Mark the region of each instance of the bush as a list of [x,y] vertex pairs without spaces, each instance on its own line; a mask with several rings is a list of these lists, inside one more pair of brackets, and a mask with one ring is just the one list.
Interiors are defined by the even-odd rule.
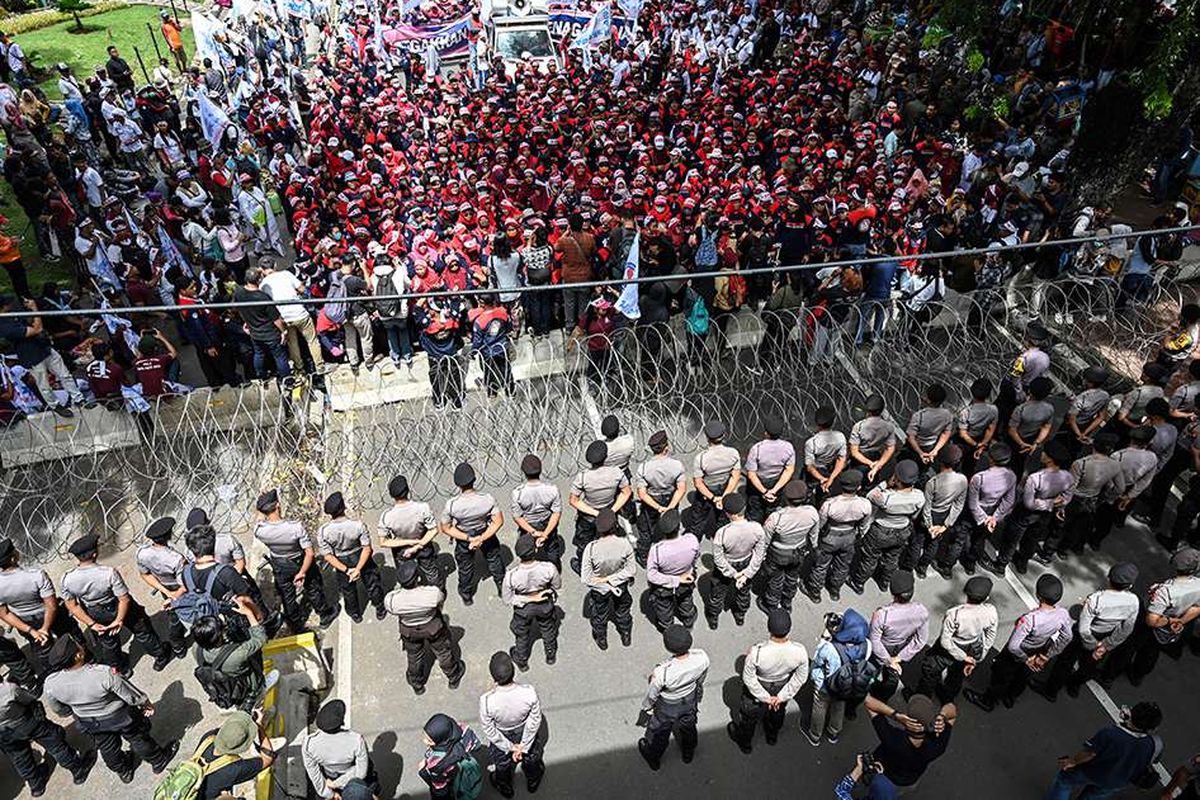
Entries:
[[[15,15],[0,17],[0,30],[16,35],[30,32],[62,22],[73,19],[73,15],[54,8],[47,8]],[[126,8],[129,4],[123,0],[101,0],[91,5],[89,9],[79,12],[80,17],[91,16],[118,9]]]

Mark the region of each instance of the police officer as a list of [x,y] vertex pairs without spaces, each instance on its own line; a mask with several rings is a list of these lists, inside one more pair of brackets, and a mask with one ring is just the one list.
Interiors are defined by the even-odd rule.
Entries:
[[1131,434],[1133,429],[1145,424],[1147,406],[1152,399],[1164,397],[1163,387],[1169,377],[1169,371],[1160,364],[1151,362],[1144,365],[1138,385],[1125,394],[1115,416],[1109,423],[1108,428],[1114,430],[1123,440]]
[[846,465],[847,451],[847,441],[845,435],[838,431],[832,429],[836,419],[836,411],[830,406],[819,406],[813,417],[816,430],[804,443],[804,461],[806,476],[811,494],[817,499],[825,498],[831,495],[839,477]]
[[558,646],[559,610],[556,604],[557,593],[562,584],[561,575],[551,563],[537,560],[536,544],[530,534],[521,534],[513,548],[517,559],[504,574],[501,591],[503,600],[514,608],[510,626],[515,638],[515,645],[510,651],[513,661],[522,671],[526,671],[533,644],[534,627],[539,631],[545,650],[546,664],[555,664]]
[[912,414],[906,430],[906,441],[908,456],[924,471],[933,463],[938,453],[948,442],[955,428],[955,414],[943,405],[947,397],[947,390],[940,384],[931,384],[926,388],[924,396],[925,405]]
[[791,615],[786,609],[775,608],[768,613],[768,639],[752,646],[746,655],[742,675],[742,688],[740,705],[735,709],[733,721],[727,724],[726,731],[743,753],[749,754],[752,750],[752,740],[758,721],[762,719],[764,736],[768,745],[775,745],[784,723],[787,704],[794,699],[807,680],[809,672],[809,657],[803,645],[790,641]]
[[853,465],[865,473],[867,481],[872,483],[877,480],[886,481],[890,478],[894,465],[893,458],[897,449],[896,428],[892,422],[883,418],[885,403],[881,395],[875,394],[866,398],[864,409],[866,416],[852,425],[848,441],[848,451]]
[[1139,497],[1149,488],[1158,469],[1158,457],[1148,448],[1156,431],[1149,424],[1133,428],[1129,433],[1129,445],[1113,454],[1113,458],[1121,467],[1125,491],[1114,498],[1107,498],[1099,506],[1088,543],[1093,549],[1099,549],[1103,541],[1112,530],[1123,526],[1130,510]]
[[[172,741],[163,746],[150,736],[150,719],[155,710],[147,695],[109,666],[86,663],[85,651],[71,635],[58,638],[47,657],[51,673],[45,680],[43,697],[50,709],[62,716],[72,715],[78,729],[93,738],[106,765],[126,784],[131,783],[139,759],[150,764],[155,775],[164,771],[179,748],[179,741]],[[130,744],[132,753],[123,750],[122,739]]]
[[782,489],[784,506],[771,512],[764,525],[767,547],[764,565],[767,581],[766,590],[759,600],[764,611],[780,608],[790,611],[794,597],[800,584],[803,567],[809,555],[816,549],[820,519],[818,510],[807,502],[807,485],[799,479],[792,479]]
[[615,514],[620,512],[632,495],[629,480],[620,468],[605,464],[607,457],[607,445],[603,441],[595,440],[586,448],[585,456],[590,468],[577,474],[572,484],[568,502],[577,512],[573,542],[576,552],[570,563],[572,570],[580,575],[582,551],[596,536],[596,518],[602,510],[609,509]]
[[690,532],[680,535],[681,525],[678,510],[670,509],[660,515],[655,528],[660,540],[651,546],[647,560],[647,581],[651,588],[651,602],[655,627],[661,632],[676,621],[690,629],[698,615],[694,599],[700,550],[699,539]]
[[658,520],[662,514],[671,509],[677,509],[687,491],[686,469],[682,462],[671,455],[669,442],[665,431],[660,430],[649,436],[648,445],[654,456],[640,464],[637,473],[637,492],[639,501],[638,536],[635,552],[638,563],[644,567],[652,544],[657,541],[656,530]]
[[823,501],[819,514],[819,537],[815,561],[806,580],[805,592],[814,603],[821,603],[821,588],[828,588],[830,599],[840,600],[840,590],[847,579],[857,543],[870,529],[873,512],[872,502],[857,494],[862,485],[862,473],[854,468],[843,472],[838,479],[839,494]]
[[987,378],[978,378],[970,385],[971,401],[960,410],[957,421],[957,436],[963,455],[960,469],[969,476],[974,474],[977,461],[983,457],[993,440],[998,425],[999,411],[996,405],[988,401],[992,391],[992,383]]
[[1029,384],[1049,370],[1051,361],[1048,351],[1051,339],[1050,332],[1037,321],[1028,324],[1023,338],[1024,350],[1015,358],[1001,383],[997,398],[1000,422],[1006,429],[1009,416],[1017,404],[1025,401]]
[[150,541],[138,548],[135,558],[141,580],[150,588],[153,596],[163,597],[168,628],[168,642],[176,658],[181,657],[187,652],[186,638],[187,632],[174,611],[169,605],[169,601],[182,595],[185,591],[181,584],[181,574],[187,563],[187,558],[169,544],[173,534],[175,520],[169,516],[154,519],[147,527],[144,536]]
[[891,576],[899,567],[901,555],[913,533],[914,522],[920,515],[925,505],[925,494],[915,486],[921,471],[915,462],[905,459],[898,463],[891,481],[887,484],[880,484],[869,492],[866,499],[873,505],[872,523],[867,533],[858,543],[857,554],[849,582],[850,589],[862,595],[867,580],[874,577],[881,590],[887,591]]
[[[215,540],[213,556],[216,564],[232,566],[248,586],[248,595],[260,610],[267,608],[260,588],[254,576],[248,571],[244,549],[241,543],[233,534],[226,532],[216,532],[214,527]],[[186,522],[187,532],[201,525],[211,526],[211,522],[206,512],[199,508],[193,508],[189,512]],[[198,555],[188,547],[186,554],[191,562],[198,561]]]
[[[54,586],[45,570],[38,568],[20,568],[18,551],[8,538],[0,541],[0,620],[18,632],[29,642],[34,668],[43,679],[48,670],[46,659],[55,639],[63,636],[72,635],[82,642],[82,635],[72,615],[60,607]],[[18,671],[13,675],[30,687],[34,683],[11,651],[5,658],[9,667]]]
[[735,625],[742,626],[751,602],[750,583],[762,565],[766,552],[766,536],[761,524],[745,518],[746,498],[740,494],[731,494],[725,498],[724,509],[730,521],[715,533],[713,544],[714,569],[710,574],[711,581],[709,605],[705,608],[708,627],[713,630],[718,629],[719,618],[729,597]]
[[736,491],[741,479],[741,459],[737,450],[722,443],[726,433],[726,426],[718,421],[711,421],[704,426],[704,433],[709,446],[695,457],[692,472],[695,494],[688,512],[688,529],[696,533],[698,538],[711,538],[723,520],[723,505],[725,497]]
[[165,668],[174,657],[172,651],[160,639],[143,607],[133,599],[119,571],[113,567],[98,565],[99,536],[88,534],[74,541],[67,550],[78,560],[78,566],[65,574],[62,580],[62,592],[64,603],[83,629],[93,635],[93,652],[96,662],[112,667],[124,674],[129,674],[128,656],[121,649],[120,632],[126,627],[146,652],[154,658],[153,669],[157,672]]
[[1096,434],[1091,444],[1092,452],[1076,459],[1069,470],[1075,481],[1072,501],[1066,506],[1064,523],[1048,536],[1041,552],[1033,557],[1041,563],[1046,563],[1055,555],[1065,558],[1068,552],[1082,553],[1085,544],[1093,539],[1097,512],[1101,503],[1114,501],[1125,492],[1124,474],[1120,463],[1111,457],[1118,440],[1116,435],[1107,431]]
[[97,759],[97,752],[92,750],[82,753],[67,743],[65,729],[46,718],[44,707],[33,693],[9,681],[0,681],[0,751],[7,755],[17,773],[26,783],[32,797],[44,796],[51,768],[44,762],[39,764],[30,743],[37,742],[48,756],[60,766],[71,772],[75,785],[84,785]]
[[[632,486],[633,473],[630,465],[636,445],[634,437],[630,434],[621,432],[620,424],[616,416],[609,414],[602,420],[600,433],[607,447],[605,465],[620,469]],[[622,507],[618,513],[632,524],[636,524],[637,511],[635,503],[632,499]]]
[[346,611],[355,623],[362,622],[364,606],[358,589],[360,585],[364,588],[367,600],[375,606],[377,619],[385,619],[387,612],[383,605],[384,594],[378,567],[373,558],[370,534],[365,524],[347,517],[344,497],[340,491],[329,494],[324,504],[324,512],[332,518],[319,528],[317,534],[318,551],[328,565],[333,569]]
[[593,638],[601,650],[607,650],[607,631],[609,620],[613,622],[623,646],[630,646],[632,626],[632,585],[636,570],[633,547],[626,537],[617,535],[619,531],[615,514],[605,508],[596,519],[596,530],[598,537],[585,547],[582,556],[582,582],[587,590]]
[[365,738],[359,733],[345,727],[346,706],[343,701],[335,699],[327,703],[317,712],[314,723],[317,730],[304,735],[300,749],[305,770],[314,792],[323,800],[332,800],[337,796],[350,797],[356,786],[367,789],[376,796],[380,793],[379,779],[367,749]]
[[903,666],[924,649],[928,639],[929,610],[922,604],[912,601],[914,589],[914,576],[910,571],[900,570],[893,575],[890,584],[892,602],[875,610],[870,620],[869,635],[872,657],[880,667],[878,680],[871,693],[879,699],[886,700],[892,696],[898,687]]
[[1011,560],[1015,569],[1022,574],[1027,570],[1029,558],[1041,547],[1051,525],[1062,523],[1065,517],[1065,509],[1072,499],[1074,479],[1066,468],[1070,462],[1069,452],[1061,442],[1051,441],[1043,450],[1040,457],[1042,468],[1026,477],[1015,512],[999,538],[996,558],[980,560],[983,568],[1002,578]]
[[950,443],[940,451],[936,460],[938,472],[927,481],[923,490],[926,501],[918,524],[914,527],[902,564],[913,571],[918,578],[924,579],[930,566],[942,549],[949,547],[948,542],[954,539],[966,503],[969,485],[967,477],[958,470],[962,457],[962,449],[956,444]]
[[1011,456],[1011,449],[1006,443],[994,441],[988,448],[988,466],[972,475],[969,481],[967,503],[969,517],[956,535],[950,548],[940,555],[936,570],[946,579],[950,579],[955,562],[961,560],[967,575],[974,575],[979,561],[986,557],[986,544],[991,536],[1002,537],[1015,503],[1018,480],[1016,475],[1008,466]]
[[1009,441],[1018,457],[1018,463],[1023,474],[1029,471],[1035,463],[1037,451],[1050,437],[1052,430],[1052,423],[1055,412],[1054,406],[1047,400],[1054,386],[1048,377],[1042,376],[1029,383],[1027,399],[1016,407],[1010,416],[1006,430]]
[[479,717],[489,749],[490,758],[494,768],[489,777],[490,782],[504,798],[514,797],[513,780],[515,769],[519,764],[525,776],[527,789],[531,794],[537,791],[545,775],[544,754],[543,716],[538,695],[532,686],[515,683],[514,661],[506,652],[495,652],[488,663],[494,687],[481,696],[479,702]]
[[1175,576],[1151,587],[1142,626],[1135,635],[1137,639],[1133,642],[1134,658],[1128,669],[1128,677],[1133,685],[1138,686],[1153,669],[1161,652],[1165,650],[1175,655],[1182,652],[1185,635],[1200,615],[1200,576],[1196,575],[1200,567],[1200,551],[1190,548],[1184,548],[1175,553],[1170,560]]
[[1108,391],[1103,388],[1109,377],[1108,372],[1104,367],[1090,366],[1083,371],[1082,378],[1084,389],[1073,397],[1068,407],[1063,426],[1064,432],[1071,435],[1063,438],[1076,456],[1080,455],[1093,441],[1098,432],[1108,419],[1108,407],[1111,397]]
[[550,562],[561,572],[565,543],[558,529],[562,510],[561,495],[556,485],[541,480],[542,462],[536,455],[526,454],[519,465],[527,481],[512,491],[511,510],[516,524],[520,531],[532,535],[537,545],[539,559]]
[[30,691],[40,691],[40,683],[37,674],[21,650],[20,646],[7,636],[7,628],[2,628],[0,632],[0,664],[7,668],[7,678]]
[[1032,674],[1049,675],[1052,662],[1065,650],[1073,635],[1070,613],[1057,605],[1063,594],[1063,584],[1057,576],[1048,573],[1040,576],[1034,588],[1039,606],[1019,618],[1005,647],[993,660],[989,685],[983,693],[968,688],[963,691],[966,699],[986,711],[992,711],[998,701],[1009,709],[1029,683]]
[[410,500],[410,490],[406,475],[396,475],[389,481],[388,491],[393,500],[393,506],[382,513],[378,523],[380,546],[391,550],[395,567],[399,569],[401,563],[411,560],[416,564],[421,579],[425,584],[445,589],[445,576],[437,562],[437,546],[433,542],[438,533],[437,521],[428,503]]
[[455,541],[455,558],[458,570],[458,592],[465,605],[471,605],[478,587],[475,579],[476,551],[481,552],[499,593],[504,576],[504,569],[498,537],[505,518],[491,494],[475,491],[476,473],[470,464],[462,462],[455,469],[452,479],[461,492],[446,503],[441,516],[441,529],[444,534]]
[[[260,494],[255,507],[264,518],[254,527],[254,537],[267,547],[277,596],[282,607],[283,615],[292,631],[296,634],[305,632],[309,605],[320,614],[320,627],[325,628],[332,624],[340,611],[327,600],[311,540],[301,523],[295,520],[286,520],[282,517],[277,489]],[[302,589],[303,599],[297,595]]]
[[647,716],[644,735],[638,742],[638,750],[651,769],[657,772],[673,731],[681,749],[684,764],[692,762],[698,741],[697,726],[698,709],[703,695],[703,685],[711,662],[704,650],[692,648],[692,635],[688,629],[680,625],[669,625],[663,633],[663,644],[671,657],[659,663],[651,672],[647,691],[642,704],[642,713]]
[[964,588],[967,603],[950,608],[945,614],[938,639],[927,652],[921,663],[921,675],[915,694],[938,698],[943,704],[953,702],[961,690],[965,678],[969,677],[990,651],[997,635],[998,615],[994,606],[988,602],[993,583],[987,576],[975,576],[968,579]]
[[780,438],[783,432],[783,420],[773,415],[764,421],[764,439],[752,445],[747,454],[745,465],[747,484],[747,518],[755,522],[762,523],[768,514],[778,506],[783,488],[795,473],[796,455],[795,449],[791,442]]
[[1131,590],[1138,577],[1137,566],[1124,562],[1115,565],[1108,571],[1108,586],[1087,596],[1082,604],[1074,637],[1056,661],[1045,690],[1047,696],[1053,698],[1064,684],[1070,697],[1078,696],[1080,689],[1088,680],[1095,679],[1103,685],[1111,685],[1113,675],[1123,672],[1133,655],[1123,645],[1135,630],[1140,612],[1139,598]]
[[419,566],[412,559],[400,562],[396,569],[397,587],[385,596],[384,605],[386,611],[398,617],[401,643],[407,658],[406,680],[418,695],[423,694],[432,664],[429,655],[435,656],[452,689],[457,688],[466,670],[465,662],[455,654],[450,634],[442,609],[446,591],[435,585],[421,583]]

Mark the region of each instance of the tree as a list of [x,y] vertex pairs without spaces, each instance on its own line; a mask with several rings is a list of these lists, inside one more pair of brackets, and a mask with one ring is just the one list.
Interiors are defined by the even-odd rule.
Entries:
[[85,0],[56,0],[57,8],[63,12],[72,14],[75,23],[74,31],[84,31],[84,25],[79,13],[92,8],[91,4]]

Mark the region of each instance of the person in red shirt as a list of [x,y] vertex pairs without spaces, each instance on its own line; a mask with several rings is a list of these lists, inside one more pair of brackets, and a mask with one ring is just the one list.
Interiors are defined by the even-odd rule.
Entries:
[[86,366],[86,374],[89,386],[96,399],[102,401],[118,399],[122,397],[122,387],[129,383],[124,369],[114,360],[110,345],[106,342],[97,342],[91,346],[93,361]]
[[157,397],[167,393],[166,382],[171,379],[173,374],[177,374],[176,349],[158,330],[146,330],[138,346],[139,355],[134,362],[134,372],[141,385],[143,396],[147,398]]

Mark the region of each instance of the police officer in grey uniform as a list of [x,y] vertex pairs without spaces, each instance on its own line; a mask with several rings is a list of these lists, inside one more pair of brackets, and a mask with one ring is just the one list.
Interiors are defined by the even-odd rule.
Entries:
[[620,535],[616,517],[611,510],[604,509],[596,519],[596,530],[598,537],[585,547],[582,556],[582,582],[588,592],[587,601],[591,611],[590,617],[593,637],[600,650],[607,650],[607,631],[609,620],[613,622],[623,646],[630,646],[632,626],[632,584],[637,571],[633,548],[627,538]]
[[[141,580],[151,589],[152,596],[163,598],[165,604],[186,592],[181,583],[181,575],[188,562],[184,554],[169,545],[176,521],[170,517],[162,517],[154,520],[146,527],[145,535],[149,542],[138,548],[135,558]],[[164,612],[167,621],[169,645],[178,659],[187,653],[186,637],[187,632],[174,611],[168,604]]]
[[661,632],[676,620],[690,629],[698,615],[694,600],[694,596],[698,574],[697,568],[700,552],[699,539],[689,531],[680,536],[681,521],[678,510],[672,509],[660,515],[656,528],[659,539],[651,548],[647,560],[647,581],[651,588],[651,602],[655,627]]
[[866,398],[864,409],[866,416],[852,426],[848,441],[848,452],[853,465],[864,472],[868,482],[885,481],[889,479],[894,468],[894,456],[897,448],[896,429],[892,422],[883,418],[885,403],[881,395],[875,394]]
[[573,543],[576,551],[570,562],[571,569],[580,575],[582,553],[587,544],[596,538],[596,518],[602,510],[608,509],[618,514],[631,497],[632,491],[628,479],[620,468],[606,465],[607,447],[605,442],[596,439],[586,448],[585,456],[590,468],[577,474],[572,484],[568,502],[576,512],[576,519]]
[[31,797],[44,796],[51,768],[44,761],[39,764],[30,743],[35,742],[60,766],[71,771],[75,785],[84,785],[97,759],[96,750],[81,753],[67,742],[65,729],[46,718],[45,709],[34,694],[12,682],[0,681],[0,751],[8,756],[16,772],[27,783]]
[[556,604],[557,594],[562,585],[561,576],[551,563],[537,560],[536,544],[530,534],[521,534],[513,549],[518,560],[510,565],[504,576],[502,584],[502,598],[514,608],[510,626],[515,638],[515,645],[510,651],[513,660],[522,671],[526,671],[532,648],[535,627],[540,634],[545,650],[546,664],[555,664],[558,645],[559,619],[560,610]]
[[563,556],[565,552],[565,543],[559,531],[562,508],[561,495],[556,485],[541,480],[542,462],[536,455],[526,453],[521,462],[521,470],[527,480],[512,491],[511,510],[519,531],[532,535],[537,545],[539,559],[553,564],[561,573]]
[[446,503],[441,516],[441,529],[446,536],[455,541],[455,559],[458,571],[457,582],[459,595],[465,605],[471,605],[478,587],[475,580],[476,551],[481,552],[499,594],[504,576],[504,568],[498,536],[504,521],[502,512],[491,495],[475,490],[476,474],[470,463],[462,462],[455,468],[453,479],[461,493]]
[[[155,711],[147,695],[109,666],[86,663],[85,652],[73,636],[66,635],[59,638],[51,649],[48,660],[51,673],[45,681],[43,698],[52,711],[62,716],[73,716],[78,729],[93,738],[106,765],[126,784],[131,783],[139,759],[150,764],[155,775],[163,772],[179,749],[179,741],[172,741],[164,746],[150,736],[150,718]],[[132,753],[123,750],[122,740],[130,744]]]
[[838,479],[839,494],[824,501],[819,512],[819,537],[815,561],[806,580],[805,592],[814,603],[821,603],[821,588],[828,588],[831,599],[839,601],[841,588],[847,580],[857,543],[870,529],[873,513],[871,501],[857,495],[862,483],[862,473],[854,468],[843,472]]
[[[292,631],[297,634],[305,632],[309,605],[320,614],[320,627],[325,628],[332,624],[340,611],[327,600],[311,540],[300,521],[282,519],[277,490],[270,490],[257,498],[256,509],[265,517],[254,527],[254,537],[267,547],[277,596],[282,607],[283,615]],[[303,590],[303,599],[297,595],[299,590]]]
[[661,515],[670,509],[677,509],[687,491],[687,478],[685,465],[670,454],[670,445],[665,431],[660,430],[649,436],[648,445],[654,456],[640,464],[637,473],[637,493],[639,501],[638,534],[635,556],[639,565],[645,567],[650,548],[658,539],[656,533],[657,523]]
[[747,454],[745,464],[747,496],[747,518],[755,522],[762,523],[768,514],[779,506],[783,487],[794,475],[796,463],[796,452],[791,442],[781,438],[784,427],[783,421],[774,415],[764,421],[764,439],[752,445]]
[[870,619],[869,636],[872,657],[880,667],[878,678],[870,693],[882,701],[890,698],[898,688],[904,664],[922,652],[928,640],[929,611],[923,604],[912,601],[915,583],[913,573],[901,569],[892,576],[890,587],[892,602],[875,610]]
[[988,467],[974,473],[969,480],[967,506],[969,516],[947,553],[939,555],[937,571],[949,580],[955,562],[960,559],[968,575],[974,575],[979,561],[986,557],[986,543],[992,535],[1002,536],[1014,506],[1018,481],[1016,474],[1007,466],[1011,458],[1011,449],[1005,442],[993,441],[988,450]]
[[944,704],[953,702],[962,688],[963,682],[985,658],[994,644],[998,628],[998,616],[995,606],[987,602],[994,584],[989,577],[977,575],[968,579],[963,587],[967,602],[949,609],[944,616],[939,637],[921,661],[921,677],[914,693],[936,698]]
[[409,499],[410,490],[406,475],[396,475],[389,481],[388,491],[393,500],[393,506],[382,513],[378,522],[380,546],[391,549],[394,565],[398,569],[403,562],[411,560],[416,564],[421,579],[425,584],[445,589],[445,576],[437,562],[437,547],[434,541],[439,531],[437,521],[428,503]]
[[384,594],[378,567],[374,560],[369,530],[361,521],[348,518],[343,494],[339,491],[329,495],[324,504],[324,511],[332,519],[320,527],[317,533],[318,552],[334,571],[344,606],[351,619],[357,623],[362,621],[364,606],[358,589],[360,585],[364,588],[367,600],[375,606],[377,619],[385,619],[387,612],[383,605]]
[[1151,587],[1142,626],[1136,632],[1133,644],[1134,657],[1127,673],[1131,683],[1137,687],[1152,670],[1163,650],[1176,656],[1181,653],[1187,635],[1195,636],[1195,621],[1200,614],[1200,550],[1184,548],[1172,555],[1171,563],[1175,576]]
[[1020,460],[1018,464],[1024,474],[1036,468],[1038,450],[1049,438],[1052,431],[1052,424],[1055,412],[1054,407],[1047,399],[1051,393],[1053,385],[1049,378],[1042,376],[1029,383],[1027,399],[1016,407],[1010,416],[1006,431],[1009,441]]
[[[602,419],[600,431],[607,448],[605,465],[616,467],[621,470],[632,486],[633,474],[631,463],[636,445],[634,437],[628,433],[622,433],[617,417],[611,414]],[[637,512],[637,505],[633,498],[617,512],[632,524],[636,524]]]
[[[29,643],[34,668],[43,679],[48,671],[46,659],[55,639],[69,635],[74,636],[76,641],[83,641],[82,634],[70,613],[60,607],[54,586],[45,570],[38,568],[21,568],[19,562],[19,556],[11,540],[3,539],[0,543],[0,620],[21,634]],[[5,662],[16,677],[28,686],[37,685],[22,667],[23,659],[17,660],[14,653],[10,652],[5,657]]]
[[961,447],[951,442],[939,452],[937,460],[938,472],[927,481],[923,490],[926,500],[921,517],[910,538],[907,550],[902,560],[902,566],[913,571],[918,578],[924,579],[930,566],[943,548],[954,539],[966,503],[969,485],[967,477],[958,470],[962,457]]
[[1086,543],[1092,539],[1098,510],[1101,503],[1113,501],[1125,492],[1125,480],[1121,464],[1111,457],[1118,440],[1114,433],[1106,431],[1095,435],[1091,443],[1092,452],[1077,458],[1069,469],[1076,482],[1071,503],[1066,507],[1064,524],[1058,527],[1047,537],[1042,554],[1048,557],[1055,555],[1065,558],[1068,552],[1081,554]]
[[418,565],[412,560],[400,562],[396,569],[397,588],[387,594],[384,601],[386,611],[399,617],[400,639],[407,658],[406,680],[418,695],[423,694],[431,666],[430,653],[435,656],[452,689],[457,688],[466,670],[466,664],[455,653],[450,634],[450,630],[442,610],[446,592],[436,585],[421,584]]
[[821,406],[816,411],[813,419],[817,429],[804,443],[804,460],[806,479],[809,485],[809,491],[815,501],[831,496],[839,476],[846,465],[847,453],[847,440],[844,434],[832,429],[836,419],[836,412],[831,406]]
[[1138,568],[1129,562],[1115,564],[1108,572],[1108,586],[1088,595],[1082,605],[1076,627],[1076,634],[1056,662],[1044,692],[1053,698],[1064,685],[1070,696],[1077,697],[1082,686],[1089,680],[1095,679],[1106,687],[1111,685],[1113,676],[1123,671],[1132,658],[1132,652],[1123,646],[1130,638],[1136,627],[1140,613],[1140,600],[1131,590],[1138,577]]
[[300,747],[304,768],[314,792],[323,800],[332,800],[337,796],[362,796],[352,793],[357,789],[366,789],[374,796],[378,796],[382,788],[362,734],[345,727],[346,703],[336,699],[326,703],[317,713],[313,723],[317,730],[305,734]]
[[112,667],[124,674],[129,674],[128,656],[121,649],[120,632],[126,627],[145,651],[155,659],[153,668],[156,672],[164,669],[174,656],[172,652],[160,639],[143,607],[133,599],[119,571],[112,567],[97,564],[99,537],[95,534],[88,534],[74,541],[68,548],[80,565],[65,574],[62,580],[62,592],[64,603],[83,629],[92,635],[92,649],[96,662]]
[[519,764],[525,776],[527,789],[531,794],[537,791],[545,775],[543,718],[539,697],[532,686],[516,683],[513,659],[505,652],[496,652],[489,661],[489,670],[494,687],[482,695],[479,701],[479,718],[488,744],[490,757],[495,769],[488,775],[491,783],[504,798],[514,797],[513,778],[516,768]]
[[1104,367],[1090,366],[1083,371],[1082,377],[1084,389],[1072,397],[1064,420],[1062,437],[1077,458],[1090,445],[1100,429],[1108,419],[1108,407],[1111,397],[1110,393],[1103,388],[1108,380],[1108,372]]
[[1124,525],[1128,514],[1137,500],[1150,486],[1158,469],[1158,458],[1148,447],[1154,437],[1155,429],[1149,425],[1141,425],[1129,432],[1129,445],[1113,454],[1113,458],[1121,466],[1125,490],[1117,497],[1106,497],[1100,505],[1087,544],[1094,549],[1099,549],[1103,541],[1111,531]]
[[760,717],[763,722],[764,737],[768,745],[774,745],[783,726],[787,706],[796,696],[807,680],[809,672],[809,657],[803,645],[791,641],[788,637],[792,625],[790,613],[786,609],[776,608],[768,613],[768,639],[751,647],[746,656],[742,674],[741,702],[734,712],[734,718],[726,727],[727,733],[743,753],[749,754],[752,750],[753,735]]
[[997,542],[997,556],[992,559],[981,559],[981,567],[1003,578],[1007,564],[1011,561],[1015,569],[1022,574],[1027,570],[1028,561],[1040,548],[1052,525],[1061,524],[1065,517],[1065,509],[1072,499],[1074,479],[1068,470],[1070,460],[1069,451],[1060,442],[1052,441],[1041,452],[1042,469],[1027,476],[1019,493],[1018,503],[1011,519]]
[[856,594],[862,594],[867,580],[873,577],[881,590],[887,592],[891,577],[899,567],[901,552],[907,545],[912,534],[914,523],[923,511],[926,501],[923,491],[914,487],[921,472],[915,462],[905,459],[898,463],[891,481],[887,484],[880,484],[868,492],[866,499],[871,503],[873,510],[871,527],[858,544],[857,555],[849,582],[850,587]]
[[712,537],[719,525],[724,523],[723,505],[725,497],[736,491],[741,479],[741,459],[737,450],[722,443],[726,433],[726,426],[718,421],[709,421],[703,429],[709,446],[695,457],[692,471],[694,494],[684,522],[685,527],[700,539]]
[[962,472],[969,477],[975,473],[977,461],[984,456],[994,437],[998,426],[999,412],[997,406],[989,401],[992,390],[992,383],[987,378],[978,378],[970,385],[971,401],[960,410],[957,422],[957,436],[963,455],[960,467]]
[[766,552],[766,535],[761,524],[745,518],[746,498],[739,493],[727,496],[723,505],[730,521],[715,532],[713,543],[714,570],[710,573],[711,582],[709,603],[706,608],[706,619],[710,629],[717,630],[720,615],[725,609],[728,597],[736,626],[742,626],[751,601],[750,584],[762,565]]
[[766,590],[760,599],[762,609],[768,612],[773,609],[782,608],[790,612],[795,595],[800,584],[803,568],[809,556],[817,547],[820,519],[818,510],[807,502],[807,486],[802,480],[793,479],[784,486],[782,493],[785,505],[771,513],[764,524],[767,546],[764,567],[767,578]]
[[906,429],[906,457],[914,461],[923,472],[928,472],[938,453],[948,442],[955,428],[955,414],[943,406],[947,396],[946,388],[940,384],[932,384],[925,389],[925,405],[913,414]]
[[[249,588],[248,595],[260,610],[267,608],[260,588],[254,576],[248,571],[244,548],[241,543],[233,534],[226,532],[215,532],[216,538],[213,555],[217,564],[232,566],[247,584]],[[211,522],[206,512],[199,508],[193,508],[189,512],[186,522],[186,530],[189,531],[201,525],[211,526]],[[197,555],[187,548],[185,554],[191,562],[197,561]]]
[[692,635],[688,629],[680,625],[670,625],[663,633],[664,647],[672,656],[654,667],[650,675],[647,691],[642,704],[642,711],[645,718],[645,733],[638,742],[638,750],[651,769],[657,771],[673,732],[679,742],[683,763],[689,763],[693,760],[698,741],[697,727],[698,709],[703,696],[704,683],[711,661],[703,649],[692,649]]

